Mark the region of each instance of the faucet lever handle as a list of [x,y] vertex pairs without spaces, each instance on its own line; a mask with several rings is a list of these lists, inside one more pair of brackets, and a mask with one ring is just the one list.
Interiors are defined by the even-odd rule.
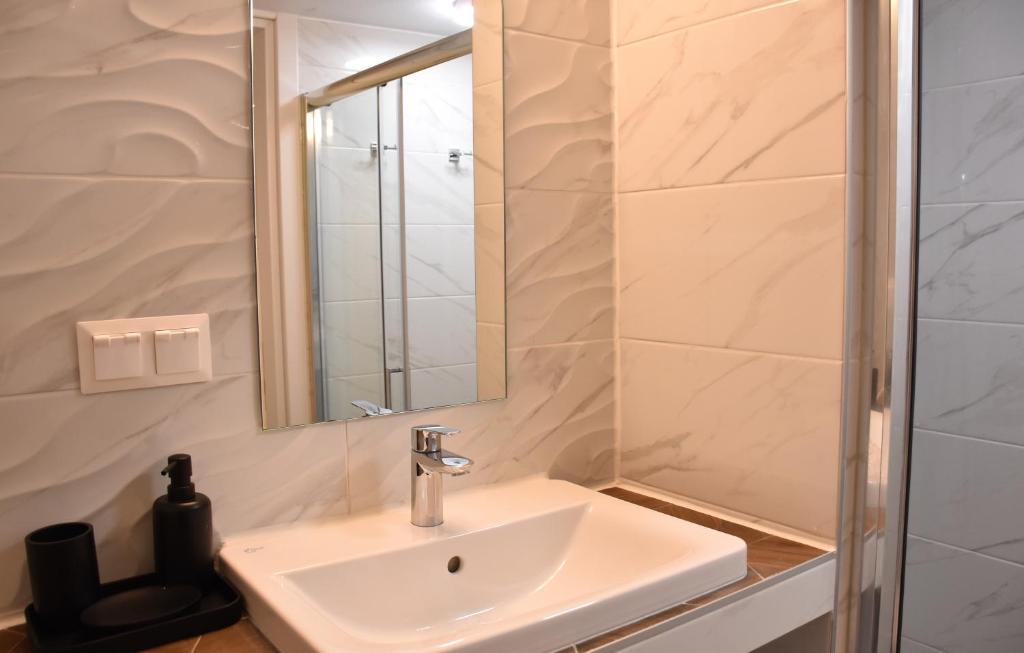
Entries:
[[439,425],[422,425],[412,427],[411,432],[412,437],[411,442],[413,451],[421,453],[434,453],[441,450],[441,437],[454,435],[460,433],[461,429]]

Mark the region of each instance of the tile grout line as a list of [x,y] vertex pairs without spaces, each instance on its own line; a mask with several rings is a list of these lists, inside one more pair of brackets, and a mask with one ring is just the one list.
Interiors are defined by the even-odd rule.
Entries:
[[829,172],[813,175],[802,175],[741,180],[722,180],[699,184],[626,190],[618,189],[617,193],[621,195],[633,195],[645,193],[655,193],[660,192],[664,193],[690,190],[717,189],[723,187],[747,185],[782,184],[788,182],[813,180],[842,179],[847,176],[847,172]]
[[0,171],[0,178],[52,180],[57,179],[96,182],[113,181],[122,182],[154,182],[177,183],[222,183],[243,184],[250,187],[252,183],[250,178],[236,177],[196,176],[139,175],[122,175],[107,173],[76,173]]
[[947,432],[915,425],[914,430],[925,434],[942,436],[951,438],[967,440],[995,446],[1002,446],[1009,447],[1013,449],[1024,449],[1024,444],[1013,443],[996,440],[980,436],[976,436]]
[[800,0],[775,0],[767,3],[761,6],[739,11],[674,28],[667,31],[656,33],[623,43],[618,47],[627,47],[632,45],[646,42],[664,36],[729,20],[739,17],[796,3]]
[[812,362],[841,364],[843,359],[811,356],[748,349],[686,343],[628,336],[622,336],[621,340],[639,343],[683,347],[701,350],[768,356]]
[[946,542],[919,535],[912,532],[908,529],[907,536],[920,540],[927,543],[944,547],[966,554],[973,555],[987,559],[994,562],[1001,563],[1017,568],[1024,569],[1024,563],[1016,562],[984,553]]
[[957,83],[926,88],[921,89],[922,96],[931,92],[956,90],[989,84],[1013,81],[1024,81],[1024,74],[1019,73],[1008,75],[992,78],[966,81]]
[[962,324],[982,326],[997,326],[1024,327],[1024,322],[989,321],[985,320],[976,320],[936,317],[926,317],[918,316],[916,321],[924,322]]

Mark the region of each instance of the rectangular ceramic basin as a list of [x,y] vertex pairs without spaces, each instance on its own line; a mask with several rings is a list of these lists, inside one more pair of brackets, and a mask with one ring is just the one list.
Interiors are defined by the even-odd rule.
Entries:
[[241,588],[254,623],[285,653],[308,651],[356,653],[391,652],[550,652],[742,579],[746,573],[746,544],[740,539],[646,509],[566,482],[534,478],[512,483],[469,490],[446,497],[444,525],[425,529],[410,524],[408,507],[349,518],[254,531],[230,538],[220,553],[223,571]]

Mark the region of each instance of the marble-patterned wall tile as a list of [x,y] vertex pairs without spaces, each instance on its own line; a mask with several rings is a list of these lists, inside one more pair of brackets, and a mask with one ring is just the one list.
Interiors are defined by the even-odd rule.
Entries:
[[1024,603],[1024,567],[910,536],[908,540],[904,592],[902,631],[905,636],[948,653],[1016,653],[1024,649],[1024,622],[1021,618],[1021,607]]
[[1024,323],[1024,261],[1020,256],[1020,243],[1024,241],[1024,202],[1004,203],[932,205],[920,208],[918,276],[918,317],[984,321]]
[[381,300],[326,302],[321,305],[322,327],[321,338],[324,360],[324,373],[329,377],[345,377],[371,374],[382,369],[384,365],[381,338],[383,331],[383,318]]
[[463,429],[449,441],[446,448],[475,459],[474,471],[464,477],[446,480],[446,486],[451,489],[517,478],[527,474],[542,473],[582,483],[598,483],[612,479],[614,388],[613,378],[614,348],[611,340],[585,344],[542,347],[509,351],[509,398],[504,401],[363,420],[348,423],[350,494],[354,511],[408,500],[410,490],[409,467],[409,429],[416,424],[439,423]]
[[911,466],[908,517],[908,533],[1018,563],[1024,565],[1024,520],[1014,518],[1024,494],[1024,447],[918,430],[913,434],[913,452]]
[[1024,186],[1020,182],[1020,171],[1024,166],[1024,75],[1008,79],[923,92],[921,100],[921,150],[920,191],[922,204],[939,203],[1024,200]]
[[920,320],[918,326],[914,418],[915,426],[928,430],[979,437],[1024,446],[1024,433],[1019,426],[1024,420],[1024,326],[931,320]]
[[614,322],[613,200],[610,194],[515,190],[508,195],[508,273],[509,346],[514,347],[562,342],[612,338]]
[[380,219],[380,206],[378,192],[380,181],[376,160],[369,150],[369,135],[361,148],[328,146],[319,149],[317,163],[319,175],[317,195],[317,222],[321,225],[376,225]]
[[1,26],[5,51],[20,53],[0,65],[0,171],[145,176],[194,176],[247,179],[251,177],[250,140],[247,103],[248,51],[236,45],[245,40],[245,9],[237,0],[187,1],[164,7],[149,0],[137,2],[104,2],[73,5],[66,3],[51,13],[41,9],[10,25],[18,16],[5,17]]
[[600,47],[513,31],[506,31],[505,138],[510,145],[506,153],[505,185],[510,188],[610,191],[613,173],[612,150],[611,64],[609,48]]
[[47,391],[77,387],[78,377],[74,322],[84,320],[210,312],[215,374],[251,371],[257,368],[251,188],[246,182],[123,180],[18,176],[0,178],[0,293],[6,310],[0,311],[0,395]]
[[410,298],[407,303],[408,319],[409,365],[414,368],[436,367],[474,363],[476,358],[476,329],[475,300],[473,296],[459,297],[432,297]]
[[405,158],[405,190],[406,194],[405,215],[407,224],[443,225],[447,224],[472,225],[474,220],[474,171],[478,168],[473,158],[464,157],[456,164],[450,163],[447,152],[443,154],[433,153],[408,153]]
[[617,42],[621,45],[658,35],[777,3],[777,0],[620,0],[615,3],[615,18]]
[[1024,24],[1024,4],[1014,0],[924,0],[921,4],[921,41],[927,55],[926,65],[921,66],[922,87],[927,89],[1020,75],[1024,73],[1024,42],[1020,37]]
[[837,359],[841,358],[843,323],[844,177],[830,177],[622,194],[619,199],[620,321],[622,337]]
[[557,2],[530,0],[504,0],[505,28],[598,45],[611,45],[611,0],[561,0]]
[[473,363],[452,366],[412,369],[409,375],[411,384],[411,408],[416,409],[472,403],[477,400],[477,365]]
[[381,228],[371,225],[327,225],[320,226],[320,262],[323,282],[321,299],[325,302],[368,300],[381,300],[380,248]]
[[845,168],[845,3],[835,0],[799,0],[626,45],[617,49],[616,86],[618,135],[618,185],[621,192],[759,179],[842,173]]
[[326,401],[329,418],[336,420],[357,418],[365,415],[364,411],[351,403],[355,400],[365,400],[380,405],[384,404],[384,376],[381,372],[367,375],[328,378],[326,385]]
[[830,538],[834,537],[839,437],[841,364],[836,362],[637,341],[621,340],[622,473],[623,477]]
[[409,225],[406,229],[406,252],[408,297],[465,296],[475,294],[475,286],[474,227],[470,225],[435,225],[427,226]]
[[945,653],[938,649],[921,643],[906,637],[901,637],[900,644],[900,653]]

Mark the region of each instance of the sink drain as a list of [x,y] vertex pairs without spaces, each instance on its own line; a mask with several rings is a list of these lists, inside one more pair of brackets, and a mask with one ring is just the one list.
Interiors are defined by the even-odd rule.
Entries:
[[461,567],[462,563],[460,556],[454,556],[449,560],[447,564],[447,568],[450,573],[454,573],[458,572]]

